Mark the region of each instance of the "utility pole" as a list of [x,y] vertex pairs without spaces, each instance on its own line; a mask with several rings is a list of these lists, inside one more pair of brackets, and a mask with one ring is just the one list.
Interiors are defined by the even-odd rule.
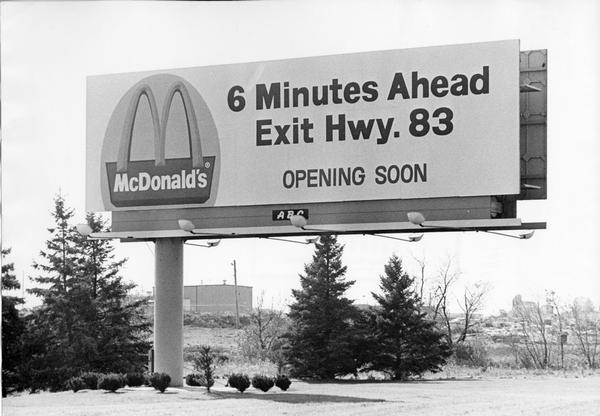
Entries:
[[238,293],[237,282],[237,275],[236,264],[236,260],[234,259],[232,263],[234,270],[234,282],[235,298],[236,318],[236,328],[240,329],[238,328],[240,327],[239,314]]

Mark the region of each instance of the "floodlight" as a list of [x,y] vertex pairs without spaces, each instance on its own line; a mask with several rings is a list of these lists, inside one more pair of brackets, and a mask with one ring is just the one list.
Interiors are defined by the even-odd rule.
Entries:
[[[87,239],[92,240],[109,240],[114,239],[119,237],[113,237],[103,236],[102,233],[93,233],[93,230],[89,224],[85,223],[80,223],[75,226],[78,233]],[[131,238],[133,237],[127,236],[124,238]]]
[[415,235],[409,236],[409,241],[412,242],[416,242],[420,241],[423,237],[423,234],[417,234],[419,235]]
[[306,237],[305,242],[301,241],[277,237],[258,237],[265,239],[281,241],[293,243],[306,245],[315,243],[318,239],[318,237],[311,238],[307,238]]
[[507,237],[519,239],[529,239],[533,236],[535,231],[533,230],[529,232],[521,234],[517,236],[500,232],[494,231],[488,231],[484,230],[482,231],[490,234],[494,234]]
[[76,225],[76,228],[79,234],[86,237],[90,236],[93,230],[92,229],[87,223],[80,223]]
[[180,219],[178,220],[179,228],[182,229],[183,231],[192,232],[194,231],[195,225],[191,221],[184,219]]
[[522,234],[518,237],[521,239],[529,239],[534,235],[535,231],[533,230],[527,233]]
[[422,226],[423,222],[425,222],[425,218],[424,215],[419,212],[408,212],[407,215],[408,219],[412,224]]
[[[307,223],[308,223],[307,219],[303,216],[299,215],[294,215],[290,217],[290,221],[293,226],[301,229],[307,231],[314,231],[320,233],[334,234],[336,235],[340,233],[340,230],[333,230],[321,228],[306,227]],[[310,242],[305,243],[310,245]]]
[[292,215],[290,219],[291,224],[295,227],[300,228],[304,228],[307,224],[307,220],[304,216],[300,215]]
[[192,243],[185,241],[184,244],[189,245],[200,247],[208,248],[212,248],[217,246],[220,244],[221,240],[216,240],[212,241],[208,241],[207,244],[198,244]]
[[408,242],[417,242],[421,240],[423,236],[423,234],[413,235],[409,236],[407,239],[379,234],[370,234],[370,235],[378,237],[386,238],[396,240]]
[[[179,219],[178,224],[180,229],[194,235],[200,235],[208,237],[218,238],[224,236],[234,236],[236,233],[212,233],[198,232],[194,231],[196,227],[192,221],[185,219]],[[219,244],[218,241],[215,245],[215,243],[209,246],[213,247]],[[193,245],[198,245],[196,244],[190,244]]]
[[[441,225],[428,225],[424,224],[425,220],[424,215],[419,212],[409,212],[407,215],[409,220],[412,224],[417,225],[424,228],[435,228],[447,230],[464,231],[468,231],[483,232],[512,238],[523,239],[530,239],[534,234],[534,230],[517,236],[500,232],[488,230],[481,230],[476,228],[472,228],[456,227],[440,224]],[[418,237],[408,237],[413,241],[418,241],[422,238],[422,234]]]

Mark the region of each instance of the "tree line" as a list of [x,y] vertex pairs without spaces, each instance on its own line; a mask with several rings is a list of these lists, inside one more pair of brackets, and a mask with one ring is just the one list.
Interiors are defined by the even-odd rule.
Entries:
[[[459,325],[451,321],[449,311],[449,292],[458,275],[449,261],[440,269],[436,283],[426,290],[425,259],[417,259],[421,274],[416,277],[409,276],[401,260],[393,254],[384,266],[377,292],[372,293],[376,306],[358,308],[345,292],[355,283],[345,278],[347,269],[342,262],[343,246],[338,243],[336,236],[325,234],[316,243],[312,261],[306,264],[300,278],[300,289],[293,290],[289,313],[264,310],[261,301],[246,328],[240,344],[243,356],[266,359],[278,364],[279,372],[302,378],[331,379],[361,372],[378,371],[395,380],[404,380],[412,376],[441,370],[452,354],[472,360],[477,353],[466,341],[480,323],[475,318],[489,287],[479,283],[465,289],[459,301],[463,319]],[[63,390],[65,381],[84,372],[121,373],[144,371],[148,362],[151,328],[146,314],[149,298],[131,296],[134,284],[125,282],[119,273],[126,260],[115,259],[114,250],[109,240],[88,239],[77,232],[72,222],[74,212],[59,195],[54,202],[53,225],[48,228],[49,237],[33,266],[37,273],[29,278],[36,284],[27,292],[38,297],[42,304],[30,310],[20,309],[24,299],[10,294],[21,287],[14,273],[14,264],[7,261],[11,249],[2,249],[2,394],[23,390]],[[523,335],[523,341],[514,347],[525,366],[548,368],[558,355],[563,363],[565,352],[563,343],[552,339],[570,329],[590,368],[597,368],[600,348],[600,325],[590,308],[561,309],[555,294],[550,291],[547,301],[558,312],[549,319],[539,304],[515,310]],[[88,213],[85,220],[94,232],[108,232],[107,224],[100,216]]]
[[277,364],[280,372],[285,368],[295,377],[321,379],[330,379],[360,372],[381,371],[393,380],[405,380],[411,376],[441,370],[452,351],[443,331],[438,330],[436,322],[429,317],[424,304],[416,289],[415,279],[409,276],[398,257],[394,254],[384,267],[384,274],[380,276],[380,292],[372,294],[377,305],[366,309],[357,307],[344,293],[355,283],[345,278],[347,268],[342,263],[343,247],[334,235],[322,235],[316,243],[312,262],[305,265],[304,274],[300,275],[301,288],[292,291],[293,301],[286,317],[279,311],[270,311],[263,308],[261,300],[255,313],[251,316],[252,324],[245,330],[240,343],[244,355],[254,358],[269,359]]
[[[375,306],[357,308],[344,294],[355,283],[345,279],[346,268],[340,259],[343,249],[334,236],[323,235],[316,244],[313,258],[300,276],[301,288],[292,292],[293,298],[289,313],[265,308],[261,297],[239,342],[242,355],[248,358],[266,360],[276,363],[280,373],[286,366],[291,374],[300,377],[327,379],[362,372],[378,371],[393,379],[403,379],[429,371],[439,371],[450,358],[456,364],[476,367],[551,368],[586,367],[592,369],[600,367],[600,313],[590,304],[561,305],[554,292],[547,292],[546,304],[528,302],[526,306],[514,307],[509,320],[513,325],[508,335],[497,342],[485,334],[485,327],[491,327],[495,318],[483,319],[480,314],[489,285],[481,282],[466,286],[455,300],[450,294],[460,275],[449,259],[441,265],[435,280],[427,278],[425,258],[416,258],[420,273],[414,277],[409,276],[399,258],[393,255],[384,267],[384,274],[380,276],[380,291],[372,294]],[[461,312],[450,315],[451,304]]]

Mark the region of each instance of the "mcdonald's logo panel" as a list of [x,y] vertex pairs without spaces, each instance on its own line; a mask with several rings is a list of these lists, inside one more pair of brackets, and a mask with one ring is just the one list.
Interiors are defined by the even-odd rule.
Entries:
[[87,101],[87,210],[97,211],[244,206],[511,195],[519,192],[519,41],[493,42],[342,55],[89,77]]

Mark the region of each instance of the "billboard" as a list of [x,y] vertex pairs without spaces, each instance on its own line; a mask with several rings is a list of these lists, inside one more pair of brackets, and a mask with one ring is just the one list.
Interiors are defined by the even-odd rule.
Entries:
[[519,194],[519,41],[506,41],[362,53],[89,77],[87,84],[87,131],[86,208],[91,211],[119,211],[330,203],[356,201],[405,200]]

